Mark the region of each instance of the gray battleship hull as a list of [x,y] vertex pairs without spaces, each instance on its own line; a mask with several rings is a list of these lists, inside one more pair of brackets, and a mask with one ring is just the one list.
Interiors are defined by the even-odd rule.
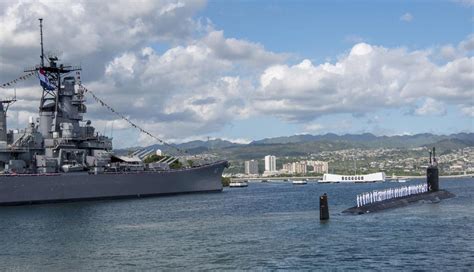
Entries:
[[163,195],[186,193],[203,192],[222,191],[221,175],[224,169],[228,164],[226,160],[211,164],[187,169],[157,172],[104,173],[96,175],[84,173],[49,175],[32,175],[0,176],[0,205],[14,205],[57,202],[63,202],[85,200],[120,198],[132,198]]

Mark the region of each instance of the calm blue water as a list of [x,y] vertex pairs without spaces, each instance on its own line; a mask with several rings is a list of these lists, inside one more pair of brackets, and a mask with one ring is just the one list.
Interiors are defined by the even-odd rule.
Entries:
[[[182,270],[227,269],[272,270],[277,269],[332,270],[355,269],[388,270],[459,270],[474,271],[474,179],[455,180],[442,180],[440,186],[456,194],[456,198],[433,204],[422,204],[380,213],[357,216],[341,215],[341,211],[353,205],[356,194],[373,189],[398,186],[394,183],[364,184],[336,184],[296,186],[286,183],[251,184],[246,188],[225,189],[223,193],[187,195],[133,200],[104,201],[15,207],[0,207],[0,270],[36,270],[47,271],[70,270]],[[319,195],[325,192],[329,194],[331,219],[326,224],[319,221]],[[422,181],[412,181],[404,184],[412,184]]]

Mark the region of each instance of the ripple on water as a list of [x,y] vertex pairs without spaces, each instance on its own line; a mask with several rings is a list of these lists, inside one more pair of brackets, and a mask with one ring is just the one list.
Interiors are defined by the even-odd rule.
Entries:
[[[296,187],[286,183],[272,184],[261,184],[251,183],[247,188],[239,190],[225,189],[222,194],[202,194],[132,200],[107,201],[0,208],[0,270],[91,270],[225,270],[230,269],[253,270],[343,270],[355,268],[361,270],[423,270],[427,267],[443,270],[463,270],[472,271],[474,256],[474,210],[472,206],[474,195],[474,179],[442,180],[441,186],[458,194],[456,198],[434,203],[423,203],[396,210],[359,216],[342,216],[341,211],[354,205],[354,195],[367,191],[394,186],[390,184],[346,184],[320,185],[310,183],[306,186]],[[319,194],[328,193],[331,219],[323,224],[319,220]]]

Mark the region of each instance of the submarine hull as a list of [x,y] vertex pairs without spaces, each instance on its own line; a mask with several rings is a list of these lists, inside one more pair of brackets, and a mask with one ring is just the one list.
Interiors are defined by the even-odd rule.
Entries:
[[433,202],[437,202],[441,200],[450,198],[455,197],[455,195],[445,190],[441,190],[433,192],[428,192],[397,198],[390,199],[365,205],[357,208],[357,206],[344,210],[343,213],[348,214],[357,215],[361,214],[372,213],[386,210],[391,209],[403,207],[422,201]]
[[226,160],[198,167],[178,170],[147,172],[129,172],[96,174],[80,173],[70,173],[47,175],[6,175],[0,176],[0,205],[17,205],[90,200],[100,199],[129,198],[145,197],[174,194],[205,192],[217,192],[222,191],[221,175],[224,169],[229,164]]

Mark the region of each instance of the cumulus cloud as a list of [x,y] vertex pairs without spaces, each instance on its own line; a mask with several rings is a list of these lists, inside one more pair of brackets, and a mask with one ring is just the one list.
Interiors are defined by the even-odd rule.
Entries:
[[432,98],[427,98],[422,105],[415,110],[415,114],[420,115],[442,115],[446,114],[446,110],[443,103],[435,100]]
[[305,125],[303,129],[305,131],[313,133],[322,131],[322,130],[326,128],[321,124],[317,123],[310,123],[306,125]]
[[[465,115],[472,116],[473,70],[473,58],[474,40],[473,35],[456,45],[446,45],[438,49],[410,50],[403,48],[388,48],[354,40],[358,43],[334,62],[314,63],[305,59],[295,64],[288,64],[289,55],[269,51],[262,44],[226,36],[224,31],[214,29],[208,18],[195,18],[205,4],[204,0],[188,1],[173,0],[161,1],[146,1],[94,2],[80,0],[67,2],[34,1],[2,2],[0,16],[0,83],[16,78],[26,66],[39,63],[38,23],[35,18],[44,16],[46,49],[63,51],[62,58],[68,63],[81,64],[84,70],[82,76],[83,83],[117,110],[141,126],[162,138],[176,140],[207,135],[218,131],[237,118],[248,118],[257,114],[272,115],[286,121],[307,123],[307,131],[323,130],[322,126],[312,121],[319,117],[336,113],[348,113],[359,116],[387,108],[407,107],[415,114],[440,114],[432,110],[435,106],[456,105]],[[40,93],[37,82],[30,82],[35,86],[21,85],[17,90],[19,100],[9,112],[9,126],[14,127],[24,123],[30,115],[36,115]],[[115,131],[125,130],[128,126],[89,98],[87,119],[97,120],[97,128],[114,126]],[[154,142],[146,136],[141,134],[137,140],[142,144]],[[1,97],[11,96],[11,90],[0,90]]]
[[465,40],[461,42],[457,45],[448,44],[441,47],[440,46],[439,52],[440,56],[445,60],[449,60],[448,61],[468,55],[471,56],[474,51],[474,35],[469,35]]
[[453,1],[465,6],[469,7],[474,6],[474,0],[453,0]]
[[[433,56],[431,50],[420,50],[410,51],[404,48],[387,48],[363,43],[359,43],[354,46],[349,53],[340,58],[336,63],[324,63],[317,65],[308,60],[304,60],[300,63],[295,65],[275,65],[268,68],[261,75],[255,103],[255,107],[262,113],[275,115],[287,121],[300,122],[306,122],[321,116],[337,113],[348,113],[359,115],[385,108],[417,107],[416,102],[421,98],[432,98],[427,102],[439,101],[464,107],[472,104],[472,98],[474,82],[473,57],[468,55],[462,55],[450,61],[440,64],[432,60]],[[459,44],[469,44],[469,39]]]
[[[248,99],[254,89],[251,78],[245,76],[235,75],[242,67],[249,71],[262,71],[259,67],[277,63],[285,59],[285,55],[278,54],[267,51],[261,45],[249,42],[226,38],[222,31],[211,31],[205,36],[186,45],[173,47],[160,54],[148,47],[134,52],[127,52],[111,60],[106,66],[105,76],[100,80],[91,83],[91,89],[99,90],[103,97],[107,96],[108,100],[119,109],[127,109],[127,113],[144,127],[169,139],[178,138],[179,136],[200,135],[216,131],[237,118],[247,118],[250,113]],[[91,111],[97,114],[101,112],[99,108],[93,107]],[[130,96],[136,96],[134,100],[130,102]]]
[[465,106],[467,107],[462,107],[461,110],[463,114],[469,117],[473,118],[474,116],[474,106]]
[[18,73],[18,68],[39,63],[39,39],[38,18],[44,18],[44,30],[45,46],[48,51],[59,52],[62,59],[89,67],[83,74],[90,79],[98,79],[104,74],[103,65],[121,53],[127,50],[135,50],[155,42],[168,42],[175,43],[191,39],[201,27],[201,22],[193,18],[205,5],[205,0],[196,0],[183,2],[171,0],[157,1],[148,0],[130,1],[123,0],[110,2],[106,1],[89,1],[85,0],[71,1],[27,1],[7,2],[0,14],[0,52],[9,52],[0,55],[0,65],[1,69],[0,80],[9,79]]
[[[288,56],[267,51],[263,45],[244,40],[225,37],[223,31],[214,30],[209,19],[195,18],[196,13],[204,6],[205,1],[150,1],[90,2],[81,0],[72,2],[23,1],[3,3],[4,8],[0,14],[0,83],[18,76],[25,66],[39,63],[39,31],[37,18],[44,17],[44,32],[46,49],[64,52],[60,57],[70,63],[82,64],[83,69],[82,78],[84,84],[120,112],[126,113],[130,119],[160,136],[169,139],[214,132],[240,115],[243,119],[250,113],[245,100],[246,93],[254,89],[248,74],[257,74],[268,66],[284,61]],[[13,118],[9,123],[12,127],[20,125],[25,116],[36,115],[40,91],[35,82],[31,81],[31,85],[18,89],[19,102],[11,109],[11,116],[17,116],[21,112],[21,118]],[[89,113],[87,117],[98,121],[97,127],[110,126],[115,115],[105,112],[98,104],[88,103]],[[160,54],[154,48],[158,42],[170,47]],[[114,122],[116,130],[125,129],[123,125]],[[4,96],[12,90],[7,90]]]
[[414,19],[413,15],[412,14],[407,12],[408,13],[403,14],[400,18],[401,21],[410,22]]
[[349,43],[360,43],[365,41],[366,39],[358,35],[352,34],[351,35],[347,35],[344,40]]

